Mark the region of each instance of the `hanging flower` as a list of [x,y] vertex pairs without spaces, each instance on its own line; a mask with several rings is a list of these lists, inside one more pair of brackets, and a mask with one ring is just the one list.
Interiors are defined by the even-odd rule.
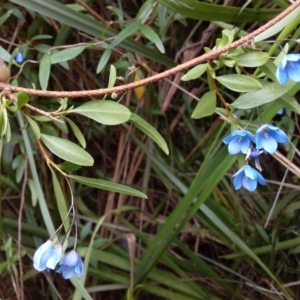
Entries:
[[288,140],[288,138],[284,131],[283,131],[277,127],[272,125],[264,124],[257,130],[256,135],[256,148],[258,149],[262,149],[271,154],[275,152],[279,143],[286,143]]
[[245,154],[247,154],[250,147],[251,142],[255,143],[255,137],[249,131],[245,130],[237,130],[232,132],[227,136],[227,137],[223,139],[223,143],[228,144],[228,150],[230,154],[236,154],[240,152],[240,151]]
[[82,260],[77,252],[74,248],[71,252],[62,259],[60,266],[56,272],[61,273],[64,279],[68,279],[72,277],[74,275],[76,275],[76,277],[80,278],[83,276],[84,268]]
[[43,271],[47,268],[54,270],[57,264],[61,259],[62,255],[62,246],[59,244],[55,244],[50,240],[48,240],[48,241],[41,245],[36,251],[33,258],[34,266],[35,269],[39,271]]
[[248,190],[252,192],[257,188],[257,182],[262,185],[266,185],[265,179],[263,177],[259,172],[250,166],[249,165],[245,165],[237,172],[232,176],[234,179],[233,183],[235,191],[239,189],[243,186]]
[[276,73],[276,77],[278,81],[281,85],[283,85],[287,82],[289,78],[296,82],[300,82],[300,54],[286,54],[288,55],[284,55],[278,66]]

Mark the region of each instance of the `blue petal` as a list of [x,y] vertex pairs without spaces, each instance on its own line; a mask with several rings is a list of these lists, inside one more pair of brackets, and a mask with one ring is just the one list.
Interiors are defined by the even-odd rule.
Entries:
[[300,54],[288,54],[285,56],[287,61],[296,61],[300,60]]
[[277,131],[269,131],[269,135],[275,139],[278,143],[286,143],[288,140],[288,138],[285,132],[280,129],[275,130]]
[[258,172],[257,173],[257,181],[262,185],[266,185],[266,182],[262,175]]
[[246,137],[240,142],[241,144],[241,152],[245,154],[247,154],[250,147],[250,139],[247,137]]
[[228,144],[234,139],[234,137],[232,133],[231,132],[228,136],[223,139],[223,143]]
[[286,65],[287,61],[285,55],[279,64],[276,71],[276,77],[278,81],[281,85],[285,84],[288,80],[288,74],[286,69]]
[[239,130],[232,132],[236,135],[243,136],[247,136],[248,135],[248,131],[247,131],[243,129],[241,130]]
[[285,111],[285,109],[286,108],[282,107],[277,111],[277,115],[281,115],[279,116],[284,115]]
[[256,134],[259,133],[260,133],[264,130],[268,128],[269,125],[267,124],[265,124],[261,126],[257,129]]
[[245,176],[241,175],[237,175],[239,176],[234,177],[233,183],[235,191],[236,190],[237,190],[241,188],[242,187],[243,177]]
[[60,245],[55,245],[54,247],[54,251],[53,251],[51,256],[49,258],[46,263],[46,266],[50,269],[54,270],[57,264],[61,259],[62,255],[62,246]]
[[76,250],[73,249],[67,256],[66,255],[62,261],[62,264],[65,265],[69,266],[70,267],[74,267],[77,263],[80,258]]
[[275,139],[269,135],[266,137],[264,136],[261,140],[261,144],[263,149],[269,153],[272,154],[276,151],[277,147],[277,143]]
[[255,136],[249,132],[247,132],[247,136],[254,144],[255,142]]
[[241,151],[240,150],[242,145],[242,144],[240,140],[244,138],[241,138],[243,137],[237,136],[229,143],[228,147],[228,151],[231,155],[236,154]]
[[245,175],[244,174],[244,170],[245,166],[243,167],[239,170],[232,176],[234,179],[233,183],[235,191],[236,190],[237,190],[241,188],[242,186],[243,179]]
[[252,150],[249,156],[252,158],[256,158],[257,157],[264,152],[261,150],[256,149],[252,149]]
[[74,268],[75,267],[71,267],[64,265],[62,265],[62,275],[64,279],[69,279],[73,276],[75,271]]
[[256,148],[258,149],[262,149],[262,142],[261,142],[263,135],[263,133],[257,133],[256,138]]
[[296,82],[300,82],[300,64],[295,62],[291,62],[293,63],[288,63],[286,69],[287,73],[289,78]]
[[274,131],[280,130],[279,129],[279,128],[273,125],[269,124],[266,125],[266,126],[268,130],[269,132],[269,130]]
[[47,268],[47,262],[53,254],[55,250],[55,248],[52,244],[51,248],[50,248],[45,252],[44,253],[41,258],[40,263],[40,268],[44,269],[43,270]]
[[251,167],[248,165],[246,165],[244,170],[245,176],[253,180],[256,180],[256,170]]
[[288,61],[288,55],[284,55],[281,60],[278,66],[280,69],[284,69],[285,68]]
[[286,70],[282,70],[282,72],[278,67],[276,71],[276,76],[277,80],[281,86],[282,85],[283,85],[287,83],[288,79],[288,77],[289,77],[287,72]]
[[45,263],[41,264],[41,259],[44,254],[47,253],[49,254],[49,250],[51,252],[52,247],[53,249],[53,245],[51,241],[49,239],[48,241],[41,245],[36,251],[33,258],[34,266],[35,269],[39,271],[42,271],[47,268],[46,267]]
[[84,266],[82,261],[81,258],[78,261],[78,262],[75,267],[75,275],[79,278],[81,278],[83,276],[84,270]]
[[243,186],[248,190],[252,192],[257,188],[257,181],[255,180],[251,180],[253,179],[247,178],[246,175],[243,179]]

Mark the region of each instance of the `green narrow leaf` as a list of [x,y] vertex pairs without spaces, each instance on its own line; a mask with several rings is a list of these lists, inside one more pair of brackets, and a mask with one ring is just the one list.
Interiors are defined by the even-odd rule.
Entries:
[[16,170],[18,165],[21,163],[22,158],[22,154],[20,154],[18,155],[14,158],[12,162],[12,166],[13,170]]
[[11,58],[11,54],[5,49],[0,45],[0,56],[5,62],[9,62]]
[[18,93],[17,96],[17,109],[19,109],[23,107],[24,105],[28,103],[29,99],[29,96],[24,92],[22,91]]
[[179,1],[161,0],[157,0],[170,9],[185,17],[199,20],[204,21],[214,21],[234,23],[235,22],[248,22],[269,21],[280,13],[283,9],[275,9],[265,8],[267,9],[246,8],[241,11],[241,7],[218,5],[219,4],[204,3],[201,1],[189,0]]
[[240,92],[250,92],[260,90],[262,87],[261,83],[255,79],[249,76],[237,74],[231,74],[227,75],[221,76],[215,78],[215,79],[227,88],[233,91]]
[[299,24],[300,11],[300,7],[298,5],[298,7],[285,16],[285,17],[275,24],[266,30],[265,30],[254,38],[254,42],[257,42],[269,39],[270,37],[274,36],[279,32],[283,30],[294,22],[295,22],[296,26]]
[[191,117],[194,119],[199,119],[208,116],[212,115],[215,111],[216,107],[216,102],[217,98],[216,97],[216,93],[213,91],[208,91],[210,92],[206,92],[201,98],[197,104],[193,112]]
[[56,166],[58,167],[62,170],[66,171],[70,171],[71,172],[79,170],[82,166],[66,161],[63,163]]
[[74,109],[69,111],[69,113],[75,113],[83,115],[100,123],[106,125],[114,125],[121,124],[129,120],[131,113],[129,109],[120,103],[109,100],[95,100],[86,103]]
[[249,109],[274,101],[279,98],[285,94],[289,92],[290,88],[294,86],[294,82],[290,81],[286,85],[282,86],[277,83],[265,83],[263,86],[261,90],[255,92],[251,92],[244,94],[231,104],[233,107],[241,109]]
[[244,53],[234,57],[240,66],[249,67],[256,67],[264,65],[268,60],[269,58],[269,54],[265,52],[257,52],[251,51],[253,52]]
[[80,147],[72,142],[68,141],[68,140],[56,137],[43,134],[41,134],[41,139],[46,146],[52,153],[65,160],[73,163],[76,164],[84,166],[92,166],[94,162],[94,160],[90,154]]
[[54,52],[56,53],[51,54],[51,64],[54,64],[67,61],[72,59],[76,57],[80,54],[85,50],[86,46],[75,46],[77,47],[68,48],[60,51]]
[[99,74],[103,69],[106,65],[110,57],[112,50],[110,49],[106,49],[101,57],[97,66],[96,73]]
[[49,78],[50,77],[51,63],[50,55],[49,54],[45,54],[42,59],[40,63],[39,72],[39,81],[42,89],[45,90],[47,89]]
[[18,165],[16,169],[16,182],[19,183],[20,183],[21,180],[24,174],[26,161],[25,160],[24,156],[22,155],[19,157],[21,158]]
[[[11,128],[9,120],[7,120],[6,127],[5,135],[5,139],[6,143],[9,143],[11,139]],[[5,111],[7,114],[6,110]]]
[[300,106],[296,99],[288,94],[285,94],[280,98],[274,101],[284,107],[289,109],[297,113],[298,114],[300,114]]
[[153,141],[157,143],[157,144],[167,155],[169,154],[169,150],[167,145],[165,141],[159,132],[151,125],[143,119],[134,113],[131,113],[130,117],[130,121],[139,129],[152,139]]
[[182,76],[181,80],[183,81],[187,81],[191,80],[196,79],[203,75],[203,74],[207,69],[207,63],[203,64],[201,64],[196,66],[189,70],[186,74]]
[[0,17],[0,26],[10,17],[13,12],[13,10],[10,10],[5,13],[1,15],[3,16]]
[[67,121],[71,128],[74,134],[79,142],[83,148],[86,148],[86,141],[84,136],[77,125],[71,120],[70,119],[65,117],[66,122]]
[[136,34],[139,28],[140,22],[139,20],[132,22],[129,24],[118,34],[110,45],[110,49],[114,48],[124,40],[134,34]]
[[165,52],[165,50],[163,44],[161,40],[155,31],[151,28],[150,27],[143,24],[140,24],[139,28],[142,34],[149,40],[153,43],[154,43],[157,48],[160,52],[164,54]]
[[35,184],[33,180],[31,179],[29,179],[27,183],[31,193],[31,199],[32,203],[31,201],[33,207],[35,207],[37,203],[38,198]]
[[31,41],[33,41],[41,39],[52,39],[53,37],[53,36],[45,34],[39,34],[41,35],[37,35],[32,38]]
[[117,72],[116,74],[116,69],[114,65],[111,65],[110,68],[110,72],[109,79],[108,88],[113,87],[115,84],[117,76],[116,77]]
[[[46,200],[43,192],[37,171],[36,166],[36,162],[33,155],[34,151],[31,146],[31,143],[28,135],[27,130],[23,130],[21,131],[25,148],[31,173],[31,175],[35,185],[38,197],[38,200],[40,208],[44,223],[46,225],[49,235],[52,235],[55,231],[55,230],[50,214]],[[17,111],[16,116],[17,114],[18,121],[21,128],[25,126],[23,118],[23,114],[19,111]]]
[[37,139],[40,139],[41,135],[41,133],[39,127],[35,121],[30,117],[26,115],[25,116],[33,132]]
[[60,216],[62,221],[65,220],[64,226],[65,230],[65,232],[67,232],[70,226],[70,223],[69,218],[66,218],[67,214],[68,214],[68,209],[67,207],[65,198],[58,180],[56,175],[52,168],[49,166],[52,175],[52,179],[54,191]]
[[75,276],[74,276],[70,278],[70,280],[76,289],[76,292],[80,294],[80,296],[72,298],[75,300],[76,299],[82,299],[82,297],[86,300],[93,300],[93,298],[92,298],[84,287],[80,280]]
[[129,195],[145,199],[147,199],[147,196],[143,193],[133,188],[120,184],[107,181],[99,179],[83,177],[81,176],[69,175],[68,177],[73,179],[78,182],[87,186],[100,189],[118,193]]

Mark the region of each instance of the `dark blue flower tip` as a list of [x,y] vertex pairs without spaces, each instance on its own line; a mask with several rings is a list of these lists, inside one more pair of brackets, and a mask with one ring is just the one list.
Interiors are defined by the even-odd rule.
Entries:
[[277,127],[272,125],[264,124],[257,130],[256,135],[256,148],[258,149],[262,149],[267,152],[272,154],[273,153],[277,150],[278,143],[286,143],[288,140],[288,138],[284,131],[283,131]]
[[255,143],[255,137],[249,131],[245,130],[237,130],[232,132],[227,136],[227,137],[223,139],[223,143],[228,144],[228,150],[231,155],[236,154],[240,152],[247,154],[250,147],[251,142]]
[[252,158],[256,157],[255,158],[262,154],[263,153],[265,152],[263,150],[251,149],[248,153],[246,157],[247,160],[250,156]]
[[22,64],[25,60],[25,59],[22,53],[20,52],[18,52],[15,57],[15,61],[19,64]]
[[237,172],[232,176],[234,179],[233,183],[234,185],[234,189],[237,190],[241,188],[243,186],[248,190],[251,192],[255,191],[257,187],[257,183],[261,184],[262,185],[266,185],[265,179],[263,177],[259,172],[250,166],[249,165],[245,165]]
[[41,245],[36,251],[33,258],[34,266],[35,270],[42,271],[48,268],[54,270],[57,264],[61,259],[62,255],[62,246],[59,244],[55,244],[50,240],[48,240],[48,241]]
[[84,270],[84,266],[82,260],[79,255],[77,251],[74,249],[67,255],[63,258],[60,264],[60,266],[56,272],[58,273],[62,273],[63,278],[65,279],[69,279],[74,275],[76,275],[76,277],[80,278],[83,276]]
[[288,55],[284,55],[277,68],[276,73],[276,77],[278,81],[281,85],[283,85],[289,80],[287,79],[291,79],[296,82],[300,82],[300,54],[286,54]]
[[281,116],[285,114],[285,109],[286,108],[282,107],[277,111],[277,115]]
[[261,172],[262,170],[258,157],[260,155],[263,153],[267,154],[266,153],[264,150],[260,150],[252,148],[251,150],[250,148],[246,156],[245,160],[248,160],[250,158],[254,158],[256,168]]

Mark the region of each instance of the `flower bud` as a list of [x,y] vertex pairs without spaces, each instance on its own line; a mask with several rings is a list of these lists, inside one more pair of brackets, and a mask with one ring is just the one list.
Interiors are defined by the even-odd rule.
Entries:
[[17,52],[16,57],[15,55],[15,60],[18,64],[22,64],[25,60],[25,59],[22,53],[21,52]]

